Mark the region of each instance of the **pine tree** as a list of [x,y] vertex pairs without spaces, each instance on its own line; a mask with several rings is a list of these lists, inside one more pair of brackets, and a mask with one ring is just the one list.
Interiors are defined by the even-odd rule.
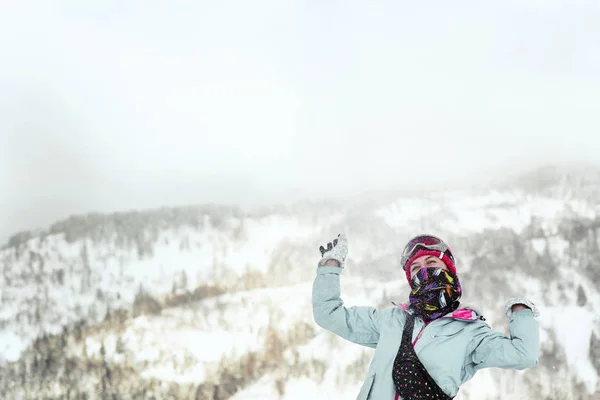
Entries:
[[91,274],[92,274],[88,252],[87,243],[84,243],[81,249],[80,254],[82,261],[83,268],[82,272],[81,283],[81,288],[80,286],[81,293],[84,293],[91,288]]
[[115,352],[119,354],[121,354],[125,353],[125,348],[123,340],[121,335],[119,335],[116,342],[115,348]]
[[185,270],[182,270],[180,276],[180,286],[181,288],[184,292],[187,291],[188,287],[188,279]]

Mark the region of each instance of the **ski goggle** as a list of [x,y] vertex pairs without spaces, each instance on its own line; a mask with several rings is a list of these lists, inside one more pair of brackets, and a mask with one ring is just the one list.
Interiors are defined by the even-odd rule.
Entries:
[[410,240],[407,244],[402,252],[401,260],[401,264],[404,269],[406,263],[416,252],[419,248],[430,250],[439,251],[447,254],[450,259],[454,262],[453,256],[447,244],[439,238],[435,236],[431,235],[418,235]]

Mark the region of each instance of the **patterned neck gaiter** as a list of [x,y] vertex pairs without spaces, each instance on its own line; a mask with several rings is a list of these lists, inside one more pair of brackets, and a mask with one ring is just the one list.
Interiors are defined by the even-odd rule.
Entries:
[[461,296],[461,286],[458,277],[451,272],[441,268],[421,268],[411,280],[411,292],[409,296],[410,307],[419,316],[427,322],[433,320],[457,309],[460,303],[459,300]]

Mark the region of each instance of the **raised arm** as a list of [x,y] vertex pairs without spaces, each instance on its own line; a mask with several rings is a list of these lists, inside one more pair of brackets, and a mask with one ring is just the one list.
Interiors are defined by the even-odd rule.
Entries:
[[340,273],[344,268],[348,250],[347,236],[339,234],[338,238],[329,243],[326,248],[321,245],[320,249],[322,257],[318,264],[317,274],[313,283],[312,294],[313,315],[316,323],[323,328],[352,342],[373,348],[377,345],[380,335],[380,327],[383,320],[391,315],[392,309],[379,310],[373,307],[359,306],[345,307],[340,292]]
[[511,307],[506,311],[509,318],[509,327],[510,335],[508,336],[492,330],[487,324],[481,324],[470,345],[470,357],[475,370],[494,367],[499,368],[520,370],[533,367],[538,365],[540,345],[538,324],[534,317],[539,315],[534,305],[526,300],[522,303],[533,308]]
[[359,306],[345,307],[340,294],[340,277],[341,267],[327,266],[317,268],[317,274],[313,283],[312,294],[313,314],[315,322],[321,327],[354,343],[375,348],[378,342],[380,333],[380,325],[385,314],[389,314],[389,310],[379,310],[373,307]]

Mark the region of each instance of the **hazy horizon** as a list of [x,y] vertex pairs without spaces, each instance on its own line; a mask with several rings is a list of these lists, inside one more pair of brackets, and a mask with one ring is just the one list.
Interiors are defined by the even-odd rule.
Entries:
[[66,0],[48,3],[37,0],[0,5],[0,179],[2,218],[0,244],[15,232],[42,227],[73,214],[118,211],[204,203],[224,203],[248,207],[303,199],[350,195],[367,191],[416,187],[438,188],[469,183],[550,164],[586,163],[599,166],[600,86],[600,3],[589,1],[508,1],[497,4],[442,3],[414,4],[350,2],[340,3],[283,3],[274,1],[211,3],[168,2],[111,2],[81,4]]

